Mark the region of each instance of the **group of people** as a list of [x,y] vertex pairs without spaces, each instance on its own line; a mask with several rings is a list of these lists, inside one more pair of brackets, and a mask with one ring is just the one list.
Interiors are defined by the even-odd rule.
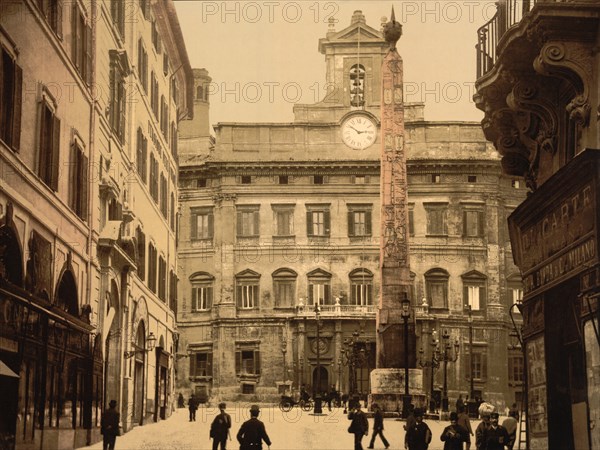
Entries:
[[[258,419],[260,412],[258,405],[252,405],[250,409],[250,419],[244,422],[241,426],[236,436],[240,446],[240,450],[258,450],[262,449],[262,442],[264,441],[270,449],[271,442],[266,430],[264,423]],[[220,413],[214,419],[210,428],[210,438],[213,439],[213,450],[217,450],[220,445],[220,450],[226,450],[226,445],[228,436],[230,440],[231,416],[225,412],[226,408],[226,403],[220,403],[219,406]]]

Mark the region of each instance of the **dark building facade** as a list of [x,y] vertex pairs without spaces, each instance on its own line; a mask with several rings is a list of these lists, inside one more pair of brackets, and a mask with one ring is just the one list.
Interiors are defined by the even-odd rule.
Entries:
[[522,275],[524,287],[522,335],[525,349],[529,449],[600,449],[600,345],[598,296],[600,291],[600,273],[598,251],[600,143],[598,121],[598,98],[600,62],[597,51],[600,40],[600,3],[583,0],[567,2],[538,0],[530,2],[499,1],[497,14],[478,31],[478,71],[476,103],[486,114],[482,124],[486,138],[493,143],[501,155],[504,174],[524,176],[531,193],[509,218],[510,235],[515,261]]

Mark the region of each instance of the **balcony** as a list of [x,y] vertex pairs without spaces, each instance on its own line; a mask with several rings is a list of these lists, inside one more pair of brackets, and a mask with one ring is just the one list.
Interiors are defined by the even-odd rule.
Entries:
[[482,126],[486,139],[492,142],[502,157],[502,168],[506,175],[524,176],[528,189],[534,191],[556,171],[586,147],[596,148],[595,136],[590,129],[591,112],[597,109],[594,96],[597,81],[594,77],[596,63],[594,58],[600,27],[600,2],[596,0],[498,0],[496,14],[478,30],[476,49],[477,69],[476,91],[474,98],[476,106],[485,113]]
[[[375,319],[376,305],[342,305],[336,304],[334,305],[320,305],[320,313],[321,317],[346,316],[371,316]],[[314,306],[312,305],[306,305],[300,306],[299,304],[297,311],[298,316],[303,317],[315,317]]]

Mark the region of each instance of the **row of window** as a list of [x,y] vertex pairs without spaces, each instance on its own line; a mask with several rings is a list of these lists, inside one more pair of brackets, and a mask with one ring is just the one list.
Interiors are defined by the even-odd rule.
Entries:
[[146,244],[146,237],[139,226],[136,230],[137,256],[137,274],[141,281],[145,281],[149,289],[159,297],[165,303],[168,301],[170,307],[176,312],[177,292],[177,278],[173,270],[170,270],[167,279],[167,262],[163,256],[158,254],[158,250],[152,242]]
[[[148,162],[148,140],[140,127],[137,131],[136,160],[136,165],[138,174],[144,183],[149,185],[150,194],[155,203],[159,206],[161,212],[164,218],[169,220],[170,228],[175,230],[175,194],[173,191],[169,194],[168,184],[168,180],[163,172],[159,172],[159,164],[153,152],[150,153],[150,175],[148,180],[147,166]],[[169,205],[169,197],[170,195],[170,208]]]
[[[367,237],[372,235],[372,204],[348,204],[347,218],[348,232],[348,237]],[[329,237],[331,228],[330,211],[330,204],[306,204],[306,236],[311,237]],[[237,206],[236,219],[237,237],[260,237],[260,205]],[[214,236],[214,218],[212,208],[192,208],[191,213],[191,240],[211,240]],[[273,216],[273,236],[280,237],[295,237],[294,222],[295,205],[291,204],[271,205]],[[448,236],[447,220],[448,210],[448,204],[425,203],[427,225],[427,236]],[[464,208],[463,213],[463,237],[484,237],[484,214],[483,210]],[[411,205],[409,209],[409,234],[414,237],[414,213]]]
[[[260,274],[251,270],[246,270],[235,275],[235,296],[237,307],[241,309],[255,309],[260,307]],[[298,275],[294,270],[283,268],[272,273],[274,304],[275,308],[288,308],[296,306],[296,282]],[[341,304],[364,306],[373,304],[373,273],[366,269],[360,268],[349,273],[350,294],[348,302],[343,298],[339,299]],[[335,305],[335,299],[332,294],[330,273],[317,269],[307,274],[308,287],[306,293],[307,305]],[[205,311],[212,308],[215,276],[205,272],[199,272],[190,277],[191,287],[191,311]]]
[[[254,347],[243,348],[238,346],[235,353],[236,373],[239,376],[256,376],[260,375],[260,351]],[[213,353],[210,351],[200,351],[191,355],[190,360],[190,377],[213,377]],[[474,380],[483,380],[487,379],[487,354],[483,351],[473,351],[472,356],[469,352],[465,356],[465,368],[470,368],[465,372],[468,380],[472,374]],[[522,383],[524,379],[524,368],[522,356],[511,356],[509,359],[509,382],[516,383]]]

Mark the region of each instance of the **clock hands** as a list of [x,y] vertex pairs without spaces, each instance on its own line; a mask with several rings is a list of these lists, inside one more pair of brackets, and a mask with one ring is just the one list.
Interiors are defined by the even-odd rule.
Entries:
[[366,131],[367,130],[360,131],[353,127],[349,125],[347,126],[352,129],[358,133],[359,134],[365,133]]

